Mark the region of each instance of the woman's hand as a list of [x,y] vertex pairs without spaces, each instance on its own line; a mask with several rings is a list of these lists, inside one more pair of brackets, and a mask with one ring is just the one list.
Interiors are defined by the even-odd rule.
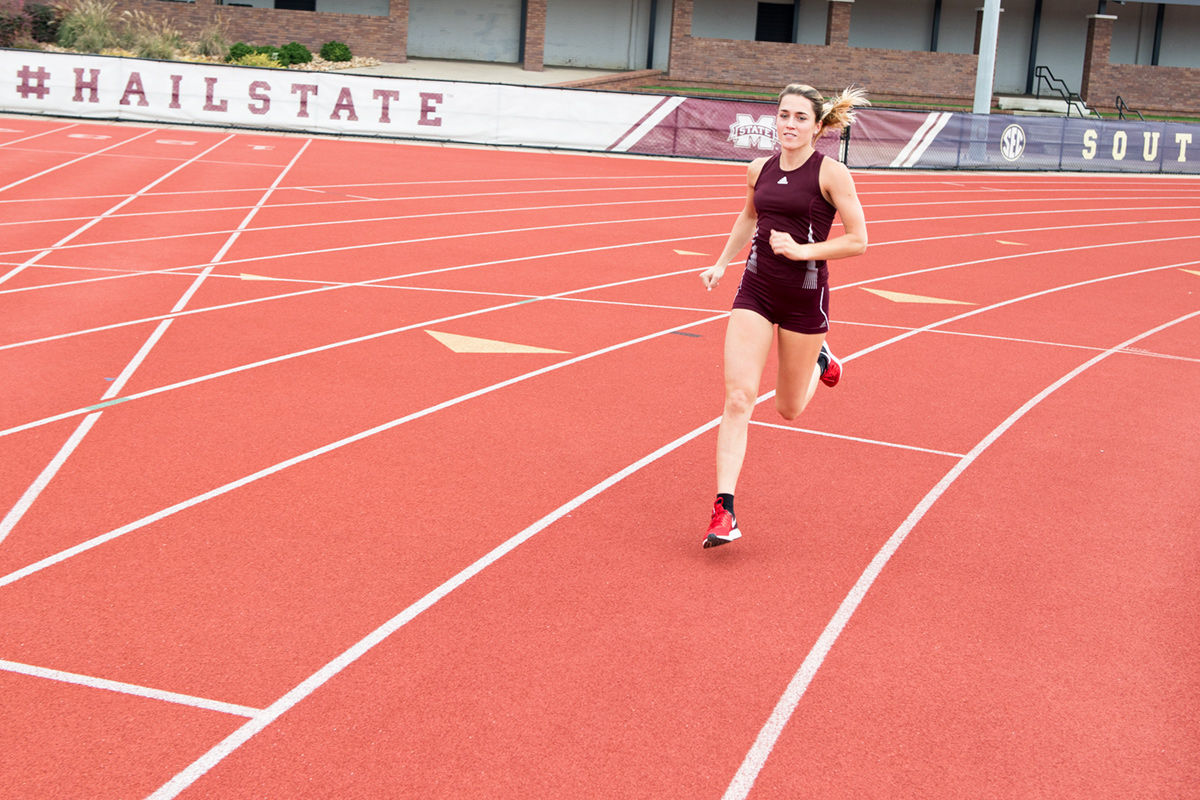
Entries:
[[701,273],[700,277],[707,290],[711,291],[719,282],[725,271],[725,267],[720,265],[714,265]]
[[769,242],[773,252],[790,260],[797,261],[804,261],[809,260],[803,256],[803,245],[799,244],[789,233],[772,230],[770,236]]

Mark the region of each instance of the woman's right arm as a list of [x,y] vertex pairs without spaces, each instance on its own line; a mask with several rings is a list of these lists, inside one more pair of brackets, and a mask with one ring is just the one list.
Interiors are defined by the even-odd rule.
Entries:
[[735,222],[723,251],[716,264],[701,273],[701,279],[708,291],[717,286],[729,263],[750,241],[754,234],[757,222],[757,215],[753,199],[754,188],[766,158],[753,160],[749,168],[747,178],[747,197],[743,208]]

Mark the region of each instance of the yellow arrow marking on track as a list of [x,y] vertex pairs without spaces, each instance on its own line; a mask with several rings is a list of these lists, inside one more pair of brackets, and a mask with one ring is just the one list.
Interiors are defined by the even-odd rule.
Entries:
[[240,279],[247,281],[270,281],[283,280],[281,279],[245,273],[240,273]]
[[1003,240],[996,240],[999,244],[1018,246],[1028,246],[1023,243],[1012,242]]
[[708,254],[689,251],[681,250],[675,250],[673,251],[680,255],[703,256],[707,256]]
[[564,353],[568,351],[556,350],[459,335],[430,331],[425,331],[455,353]]
[[1200,276],[1200,271],[1191,270],[1185,269],[1180,270],[1191,274]]
[[971,305],[977,305],[974,303],[938,298],[873,289],[862,287],[864,290],[894,302],[901,303],[934,304]]

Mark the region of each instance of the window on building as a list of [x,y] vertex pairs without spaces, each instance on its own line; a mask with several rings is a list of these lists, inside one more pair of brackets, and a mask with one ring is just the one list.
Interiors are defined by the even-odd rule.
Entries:
[[311,11],[316,11],[316,0],[275,0],[274,7],[277,9]]
[[755,41],[781,42],[790,43],[793,39],[793,33],[795,4],[791,2],[787,3],[776,3],[758,2],[757,7],[757,15]]

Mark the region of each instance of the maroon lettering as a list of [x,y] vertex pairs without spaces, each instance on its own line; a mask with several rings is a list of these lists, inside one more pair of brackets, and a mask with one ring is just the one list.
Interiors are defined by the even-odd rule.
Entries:
[[44,67],[39,66],[36,71],[31,69],[28,65],[23,65],[22,69],[18,71],[18,76],[22,82],[17,88],[17,92],[26,100],[32,93],[39,100],[44,98],[50,92],[47,83],[51,75]]
[[205,77],[206,89],[206,102],[204,108],[205,111],[211,111],[226,112],[228,108],[228,101],[222,100],[218,103],[215,102],[215,91],[216,85],[219,79],[215,77]]
[[119,102],[120,105],[130,105],[130,99],[132,95],[137,95],[138,99],[137,105],[143,107],[149,105],[143,85],[140,73],[136,72],[132,72],[127,83],[126,89]]
[[424,126],[441,126],[442,122],[442,118],[431,116],[438,110],[435,104],[444,102],[443,94],[439,93],[434,93],[420,92],[421,101],[420,116],[418,120],[418,124]]
[[257,115],[262,115],[268,113],[271,105],[270,97],[263,92],[270,90],[270,85],[264,81],[253,81],[249,87],[249,94],[252,100],[259,101],[260,105],[256,106],[253,103],[248,106],[250,113]]
[[358,121],[353,102],[351,91],[349,87],[343,87],[340,91],[339,95],[330,118],[332,120],[340,120],[340,115],[343,111],[348,114],[347,119],[350,121]]
[[390,123],[390,102],[399,99],[399,91],[395,90],[384,90],[376,89],[373,94],[373,98],[381,101],[381,110],[380,123]]
[[183,77],[182,75],[171,75],[170,77],[172,84],[171,102],[168,108],[177,109],[181,108],[180,101],[181,84]]
[[84,89],[90,90],[90,95],[86,102],[95,103],[99,102],[98,94],[100,71],[97,69],[90,69],[90,78],[86,81],[83,76],[84,72],[84,68],[74,68],[76,78],[75,85],[76,89],[74,98],[74,102],[84,102]]
[[292,94],[300,94],[300,102],[299,111],[296,117],[303,118],[308,118],[308,98],[310,94],[315,96],[318,92],[318,85],[303,85],[293,84],[291,88]]

